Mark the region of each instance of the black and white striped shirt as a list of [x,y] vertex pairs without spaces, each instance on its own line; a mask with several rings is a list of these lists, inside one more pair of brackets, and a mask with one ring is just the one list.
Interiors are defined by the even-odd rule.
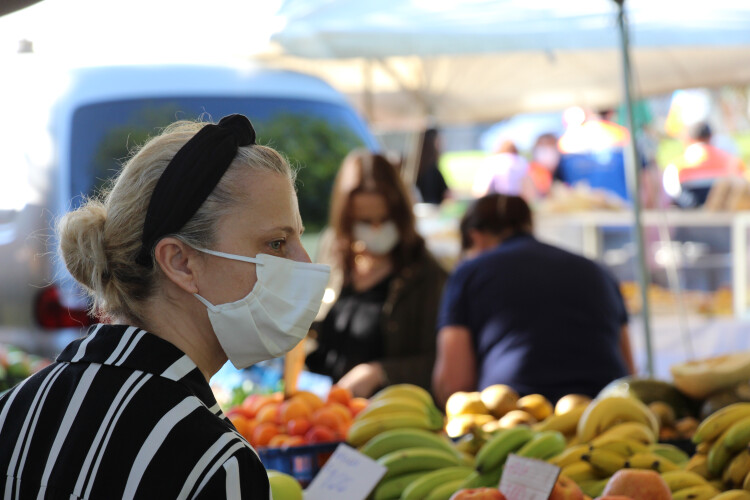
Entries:
[[53,364],[18,385],[0,399],[0,497],[8,499],[106,499],[147,498],[170,499],[204,498],[208,499],[237,498],[268,499],[270,495],[267,474],[256,453],[222,413],[204,377],[189,357],[167,341],[138,328],[121,325],[95,325],[87,336],[70,344]]

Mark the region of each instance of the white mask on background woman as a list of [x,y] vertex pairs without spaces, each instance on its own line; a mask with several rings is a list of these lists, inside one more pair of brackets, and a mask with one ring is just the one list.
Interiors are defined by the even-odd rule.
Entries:
[[217,305],[212,304],[198,294],[194,294],[208,309],[208,315],[215,333],[225,353],[236,368],[241,369],[262,361],[281,356],[297,345],[306,335],[319,309],[330,274],[330,267],[326,265],[306,263],[260,253],[254,258],[197,248],[201,252],[233,260],[255,263],[257,280],[251,292],[245,297],[235,302]]
[[354,224],[353,231],[353,237],[355,241],[360,241],[364,244],[367,251],[374,255],[385,255],[391,252],[399,242],[399,234],[398,229],[394,221],[389,220],[377,227],[369,223],[359,222]]

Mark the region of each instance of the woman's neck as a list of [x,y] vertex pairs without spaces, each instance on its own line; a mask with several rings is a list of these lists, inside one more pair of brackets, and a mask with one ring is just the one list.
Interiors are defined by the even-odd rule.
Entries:
[[385,278],[392,273],[394,268],[393,261],[390,255],[379,256],[370,254],[365,252],[355,254],[351,279],[352,285],[356,291],[362,291],[370,289]]

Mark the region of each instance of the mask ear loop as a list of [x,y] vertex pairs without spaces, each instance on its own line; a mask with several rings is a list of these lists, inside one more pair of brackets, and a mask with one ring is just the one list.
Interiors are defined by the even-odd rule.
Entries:
[[195,247],[195,250],[212,255],[232,260],[253,263],[259,265],[263,265],[261,260],[256,258],[236,255],[217,251]]

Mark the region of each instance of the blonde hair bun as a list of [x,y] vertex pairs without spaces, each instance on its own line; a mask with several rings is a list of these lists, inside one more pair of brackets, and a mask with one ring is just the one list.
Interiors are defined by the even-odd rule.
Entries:
[[105,225],[107,221],[107,209],[101,201],[92,199],[88,201],[76,210],[68,213],[59,221],[58,228],[60,251],[63,259],[68,270],[75,279],[90,291],[98,295],[102,292],[105,285],[104,280],[108,274],[108,266],[105,248]]

